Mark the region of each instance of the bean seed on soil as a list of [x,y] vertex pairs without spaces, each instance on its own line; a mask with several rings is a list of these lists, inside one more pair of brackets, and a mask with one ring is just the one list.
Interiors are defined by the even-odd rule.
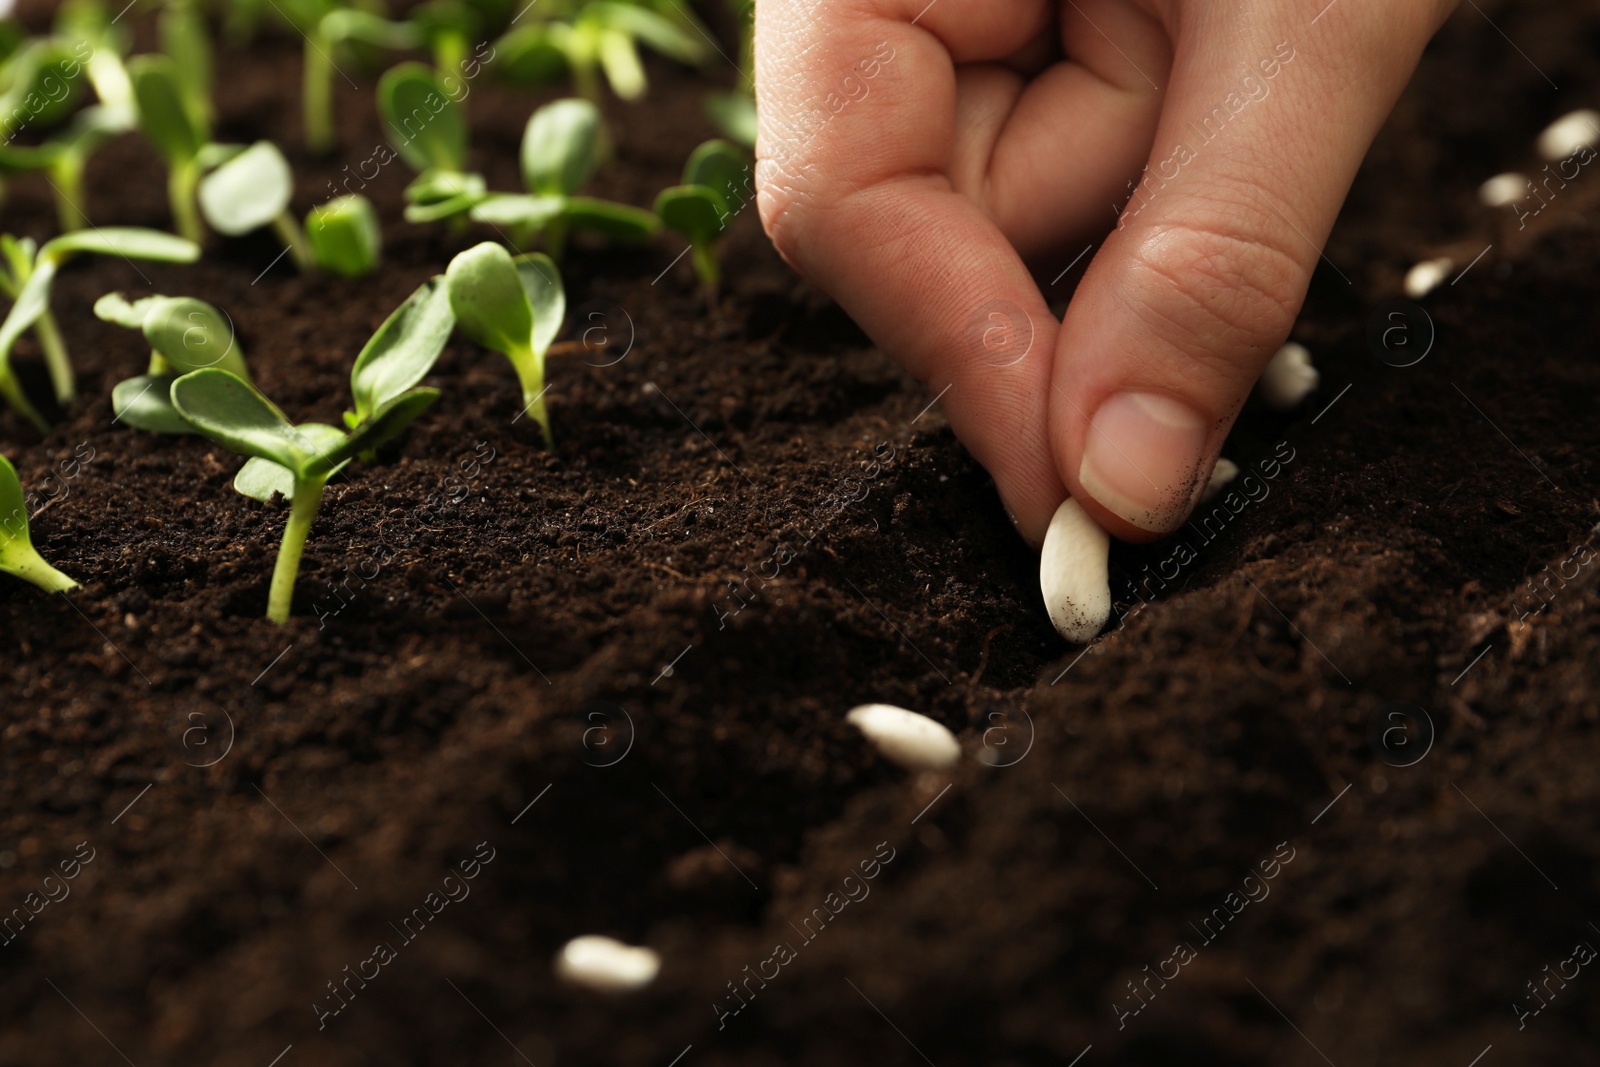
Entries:
[[650,984],[659,972],[661,960],[658,954],[649,948],[631,946],[606,936],[585,934],[570,941],[561,949],[554,968],[559,979],[570,985],[604,993],[621,993],[641,989]]
[[1062,636],[1075,643],[1087,643],[1101,630],[1110,616],[1111,598],[1109,583],[1109,537],[1075,500],[1069,499],[1060,505],[1049,526],[1042,549],[1040,575],[1041,590],[1051,621]]
[[1540,154],[1544,159],[1553,162],[1565,159],[1584,148],[1595,146],[1600,140],[1600,112],[1588,108],[1571,112],[1554,122],[1541,133],[1537,143]]
[[1290,342],[1281,347],[1269,362],[1262,374],[1256,389],[1257,394],[1268,407],[1278,410],[1289,410],[1299,405],[1320,384],[1320,375],[1312,364],[1309,351],[1299,343]]
[[945,769],[957,762],[961,752],[959,743],[949,729],[927,716],[887,704],[869,704],[856,707],[847,714],[847,721],[858,728],[885,758],[908,770],[915,771]]

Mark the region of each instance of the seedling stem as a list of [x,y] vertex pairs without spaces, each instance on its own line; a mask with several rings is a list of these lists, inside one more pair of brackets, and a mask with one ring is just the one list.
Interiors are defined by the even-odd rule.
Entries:
[[303,230],[289,214],[285,213],[275,217],[272,222],[275,231],[288,247],[291,256],[300,272],[307,273],[314,271],[317,266],[314,254]]
[[519,346],[510,356],[517,373],[522,390],[524,403],[524,411],[540,425],[546,449],[553,452],[554,444],[552,430],[544,399],[545,388],[543,370],[543,360],[536,356],[531,346]]
[[201,175],[199,168],[193,161],[172,165],[169,174],[169,200],[176,233],[186,239],[199,244],[204,238],[204,231],[198,209],[196,193]]
[[327,475],[303,479],[296,477],[292,502],[270,587],[267,617],[270,621],[281,624],[289,618],[295,583],[303,551],[325,488]]
[[55,394],[62,405],[68,404],[76,398],[75,377],[68,353],[53,314],[46,309],[34,324],[35,333],[43,354]]

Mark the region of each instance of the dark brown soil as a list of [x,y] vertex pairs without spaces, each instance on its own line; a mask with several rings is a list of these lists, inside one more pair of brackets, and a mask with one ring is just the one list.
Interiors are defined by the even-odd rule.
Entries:
[[[1229,452],[1245,464],[1293,455],[1238,516],[1179,537],[1201,552],[1160,597],[1082,655],[1059,642],[1040,607],[1033,556],[1014,538],[990,485],[913,383],[767,249],[754,217],[740,218],[727,248],[728,292],[709,314],[670,238],[645,251],[575,250],[566,268],[571,336],[604,325],[609,355],[560,357],[550,372],[557,452],[543,453],[503,361],[456,341],[432,378],[445,396],[386,459],[329,488],[285,628],[260,618],[285,512],[231,491],[237,458],[201,441],[158,438],[111,425],[109,387],[146,361],[136,336],[88,314],[103,291],[193,293],[228,310],[263,389],[296,418],[337,421],[354,353],[387,311],[478,236],[400,223],[400,162],[368,188],[385,217],[388,267],[365,282],[297,278],[267,237],[220,244],[192,268],[89,261],[66,271],[54,297],[86,396],[42,444],[7,415],[0,444],[44,505],[33,526],[43,553],[85,584],[69,601],[1,582],[0,910],[61,893],[0,948],[0,1062],[43,1067],[116,1063],[656,1065],[855,1064],[1433,1064],[1591,1063],[1600,1047],[1600,976],[1568,962],[1578,942],[1600,945],[1596,570],[1579,551],[1599,517],[1596,174],[1573,179],[1525,233],[1475,202],[1481,179],[1533,161],[1532,138],[1559,113],[1600,102],[1600,21],[1589,4],[1468,4],[1436,43],[1359,180],[1297,331],[1323,369],[1323,389],[1293,417],[1247,411]],[[334,161],[298,154],[296,42],[279,34],[225,60],[221,135],[274,138],[291,150],[304,210],[380,142],[366,71],[337,89],[344,148]],[[705,79],[655,63],[647,103],[609,108],[619,154],[599,193],[646,204],[703,136]],[[914,780],[872,756],[843,713],[869,699],[923,709],[957,731],[972,756],[950,775]],[[1445,252],[1464,264],[1492,244],[1470,271],[1426,302],[1438,339],[1421,364],[1398,370],[1371,358],[1367,325],[1413,261]],[[648,991],[610,1000],[559,986],[550,961],[567,938],[588,932],[654,946],[666,963]],[[134,137],[95,159],[86,207],[97,222],[166,225],[160,164]],[[495,187],[514,187],[516,143],[536,96],[481,82],[470,98],[476,159]],[[54,219],[47,186],[22,179],[9,188],[0,226],[42,238]],[[396,952],[376,977],[318,1008],[382,941]],[[1118,553],[1125,579],[1169,566],[1172,543]],[[1527,578],[1549,565],[1551,606],[1519,626]],[[458,903],[438,904],[448,873],[490,855]],[[430,900],[443,910],[408,942],[397,927]],[[1387,717],[1396,700],[1426,709],[1433,731]]]

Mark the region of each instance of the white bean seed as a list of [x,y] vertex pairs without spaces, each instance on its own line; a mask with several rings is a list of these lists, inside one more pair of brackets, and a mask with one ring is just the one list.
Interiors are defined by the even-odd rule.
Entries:
[[1201,503],[1209,503],[1221,495],[1224,491],[1238,476],[1240,472],[1239,467],[1232,461],[1226,458],[1219,458],[1217,461],[1206,487],[1202,492]]
[[649,948],[630,946],[611,938],[598,935],[584,935],[569,941],[562,949],[556,960],[555,969],[557,976],[569,985],[605,993],[618,993],[640,989],[650,984],[659,972],[661,960],[658,954]]
[[1538,149],[1542,157],[1551,162],[1565,159],[1585,147],[1593,147],[1600,139],[1600,113],[1589,108],[1572,112],[1555,121],[1542,132],[1538,140]]
[[1412,267],[1405,277],[1404,288],[1407,296],[1414,300],[1421,299],[1443,282],[1454,266],[1453,259],[1441,257],[1420,262]]
[[1075,500],[1068,499],[1059,507],[1052,520],[1043,543],[1040,574],[1041,590],[1051,621],[1062,636],[1075,643],[1083,644],[1093,639],[1105,625],[1111,613],[1111,597],[1109,585],[1109,537]]
[[930,717],[882,703],[857,706],[847,714],[847,720],[859,729],[884,757],[906,769],[915,771],[947,768],[957,762],[961,751],[959,743],[951,731]]
[[1268,363],[1257,385],[1257,394],[1266,405],[1277,410],[1289,410],[1299,405],[1320,384],[1320,375],[1312,364],[1309,351],[1298,343],[1291,342],[1281,347]]
[[1490,178],[1481,185],[1478,192],[1479,199],[1485,205],[1491,207],[1502,207],[1520,201],[1527,196],[1529,185],[1528,179],[1522,174],[1514,172],[1507,172]]

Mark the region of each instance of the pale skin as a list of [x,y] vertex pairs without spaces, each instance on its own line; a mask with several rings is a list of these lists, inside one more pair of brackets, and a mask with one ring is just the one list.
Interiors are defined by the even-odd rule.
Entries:
[[[756,7],[757,189],[762,222],[784,259],[833,296],[885,351],[929,385],[957,435],[994,478],[1007,512],[1026,540],[1038,546],[1058,505],[1070,495],[1115,537],[1142,542],[1183,523],[1263,365],[1290,334],[1331,227],[1364,155],[1454,0],[1195,0],[875,0],[760,0]],[[1091,243],[1074,272],[1083,276],[1061,322],[1046,306],[1052,278]]]

